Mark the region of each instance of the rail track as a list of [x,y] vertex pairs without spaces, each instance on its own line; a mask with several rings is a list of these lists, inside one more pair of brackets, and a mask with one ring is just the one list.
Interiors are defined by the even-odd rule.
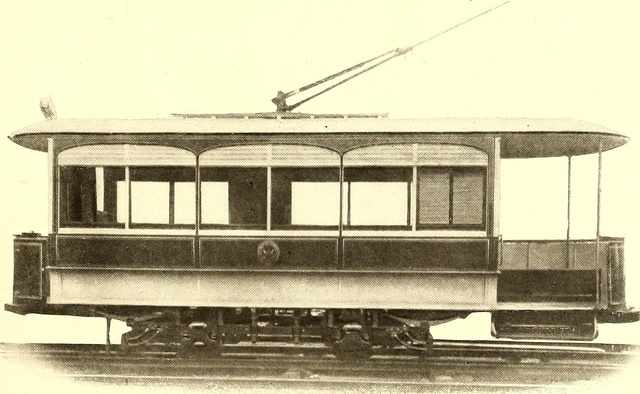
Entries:
[[209,388],[223,390],[270,389],[313,389],[351,391],[374,390],[488,392],[522,391],[539,388],[573,389],[579,385],[586,387],[590,385],[608,384],[640,372],[640,346],[626,345],[482,341],[436,341],[431,355],[425,355],[396,351],[378,355],[369,360],[349,362],[337,360],[323,346],[307,345],[296,346],[277,344],[260,345],[244,344],[226,346],[220,357],[178,357],[172,352],[149,352],[134,354],[121,354],[114,345],[108,351],[104,345],[18,344],[0,344],[0,361],[21,365],[42,376],[62,378],[74,382],[143,386],[153,385]]

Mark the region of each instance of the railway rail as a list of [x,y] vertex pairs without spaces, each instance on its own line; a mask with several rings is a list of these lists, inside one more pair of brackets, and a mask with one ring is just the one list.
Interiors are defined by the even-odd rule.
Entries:
[[562,388],[591,385],[612,382],[640,371],[640,346],[615,344],[478,341],[435,341],[432,354],[424,355],[397,350],[379,354],[366,361],[347,362],[335,359],[324,346],[306,345],[254,345],[246,343],[226,347],[219,357],[179,357],[170,352],[150,352],[123,354],[114,345],[107,350],[104,345],[32,344],[0,344],[0,360],[36,367],[43,372],[39,375],[61,378],[74,381],[121,385],[193,386],[223,389],[296,388],[355,390],[390,389],[408,391],[422,390],[471,391],[520,391],[538,388]]

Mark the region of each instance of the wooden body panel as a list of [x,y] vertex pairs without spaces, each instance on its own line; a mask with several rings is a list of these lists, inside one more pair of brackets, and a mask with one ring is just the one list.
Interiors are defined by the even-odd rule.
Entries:
[[56,239],[56,254],[55,265],[65,267],[90,267],[94,268],[107,267],[146,267],[181,268],[195,267],[195,247],[193,237],[174,237],[133,236],[123,237],[119,236],[59,235]]
[[13,294],[14,302],[19,302],[22,300],[41,300],[46,291],[43,275],[43,268],[47,265],[48,261],[47,238],[28,234],[15,237],[14,242],[14,264],[13,287]]
[[496,273],[461,273],[441,272],[419,273],[379,272],[325,272],[198,270],[112,270],[53,268],[49,270],[51,285],[49,304],[123,305],[176,306],[310,308],[374,308],[468,310],[473,311],[494,309],[496,303]]
[[[343,270],[410,272],[419,272],[432,270],[462,272],[468,271],[497,272],[497,240],[489,238],[423,238],[409,237],[386,239],[363,237],[343,239],[343,246],[339,248],[339,237],[298,237],[292,236],[234,237],[191,236],[99,235],[66,234],[55,236],[55,258],[51,265],[56,267],[79,268],[151,268],[179,269],[190,268],[215,269],[250,269],[279,270],[286,269],[303,271],[336,269]],[[260,259],[258,250],[264,242],[274,243],[278,250],[278,257],[272,260]]]
[[454,239],[391,239],[363,239],[345,239],[344,246],[345,254],[344,267],[355,269],[403,269],[412,270],[428,269],[489,270],[496,270],[496,261],[489,260],[490,239],[470,239],[466,238]]
[[265,240],[264,238],[216,238],[204,237],[200,239],[199,258],[199,266],[203,268],[234,268],[238,269],[247,268],[283,269],[284,268],[305,270],[312,269],[318,270],[335,268],[337,264],[338,243],[337,239],[325,238],[269,238],[278,248],[279,258],[275,261],[261,261],[258,257],[258,249]]
[[[50,303],[66,303],[132,305],[258,307],[327,307],[432,309],[509,310],[548,310],[576,307],[591,309],[607,308],[610,298],[624,299],[617,286],[608,284],[612,264],[621,264],[622,239],[602,238],[597,249],[595,240],[565,241],[507,241],[500,243],[500,264],[491,251],[498,250],[497,240],[486,238],[429,238],[415,239],[345,238],[341,251],[338,239],[333,237],[228,237],[77,235],[60,235],[56,243],[56,262],[46,270],[51,283]],[[269,238],[279,246],[280,260],[266,264],[257,258],[257,246]]]
[[607,256],[609,245],[616,242],[621,242],[621,239],[601,239],[599,249],[595,240],[528,240],[506,241],[502,242],[500,270],[520,269],[597,269],[606,267]]
[[562,302],[586,302],[595,305],[598,299],[599,270],[507,270],[500,273],[497,292],[499,302],[526,302],[537,303]]

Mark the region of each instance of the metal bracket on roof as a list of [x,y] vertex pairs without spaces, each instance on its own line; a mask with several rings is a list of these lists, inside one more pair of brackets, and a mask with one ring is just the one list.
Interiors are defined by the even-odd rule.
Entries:
[[346,119],[359,118],[388,118],[388,113],[371,113],[331,114],[318,114],[282,112],[264,112],[262,113],[234,113],[212,114],[192,114],[172,113],[171,117],[184,118],[186,119],[191,118],[224,119],[335,119],[342,118]]

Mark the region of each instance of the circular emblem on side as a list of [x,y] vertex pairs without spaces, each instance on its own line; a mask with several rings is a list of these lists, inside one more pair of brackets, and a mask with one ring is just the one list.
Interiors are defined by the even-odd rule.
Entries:
[[274,241],[270,240],[265,240],[258,245],[257,250],[257,257],[259,262],[264,265],[272,265],[277,262],[280,256],[280,249],[278,245]]

